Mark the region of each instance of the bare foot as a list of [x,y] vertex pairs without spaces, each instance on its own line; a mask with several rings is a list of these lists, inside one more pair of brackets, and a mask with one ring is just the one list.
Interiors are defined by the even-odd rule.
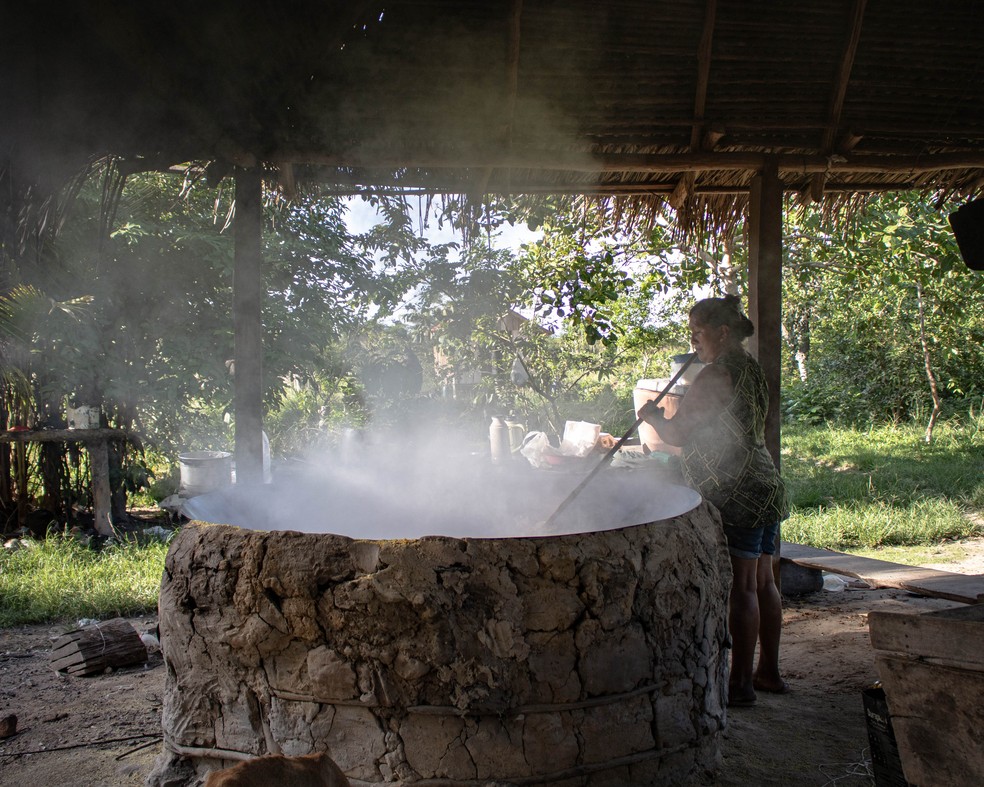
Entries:
[[757,698],[754,690],[750,689],[741,689],[736,686],[729,686],[728,707],[747,707],[755,704]]
[[755,690],[769,693],[784,694],[790,692],[790,685],[780,678],[769,680],[756,676],[754,680],[754,686]]

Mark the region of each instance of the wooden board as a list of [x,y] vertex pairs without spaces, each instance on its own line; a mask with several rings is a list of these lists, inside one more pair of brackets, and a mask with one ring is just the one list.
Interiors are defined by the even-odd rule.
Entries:
[[877,652],[875,662],[884,687],[905,775],[910,784],[919,785],[976,786],[981,784],[981,776],[984,772],[984,749],[980,742],[980,730],[984,728],[984,707],[979,700],[984,694],[984,673],[940,666]]
[[931,660],[935,663],[984,672],[984,603],[915,615],[903,613],[873,610],[868,615],[871,644],[874,649],[917,660]]
[[798,565],[861,579],[873,587],[891,587],[903,589],[920,595],[946,599],[968,604],[974,604],[984,601],[984,575],[967,575],[919,567],[915,567],[787,542],[781,542],[781,561],[793,562]]
[[0,443],[55,442],[69,442],[104,441],[110,439],[123,439],[129,437],[130,431],[112,428],[96,428],[94,429],[52,429],[0,432]]

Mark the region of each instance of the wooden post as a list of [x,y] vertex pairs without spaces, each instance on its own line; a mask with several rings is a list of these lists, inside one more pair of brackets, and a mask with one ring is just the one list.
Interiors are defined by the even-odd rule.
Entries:
[[[749,349],[759,362],[765,374],[769,391],[769,406],[765,427],[765,442],[776,466],[780,467],[781,432],[780,423],[782,268],[782,238],[783,194],[776,161],[772,161],[753,179],[749,205],[749,316],[756,328]],[[782,588],[780,565],[781,529],[776,538],[776,548],[772,567],[777,587]]]
[[109,476],[108,448],[106,439],[97,438],[85,441],[90,461],[91,487],[93,503],[94,528],[98,534],[108,536],[115,535],[112,518],[111,507],[111,492]]
[[237,483],[250,485],[262,483],[262,300],[263,288],[261,240],[262,236],[262,179],[258,168],[236,170],[234,301],[235,358],[234,371],[235,453]]
[[782,224],[783,194],[777,166],[773,161],[753,179],[750,197],[749,224],[750,236],[749,259],[749,316],[756,328],[749,348],[760,364],[765,374],[769,389],[769,409],[766,421],[766,444],[778,468],[780,464],[781,309],[782,287]]

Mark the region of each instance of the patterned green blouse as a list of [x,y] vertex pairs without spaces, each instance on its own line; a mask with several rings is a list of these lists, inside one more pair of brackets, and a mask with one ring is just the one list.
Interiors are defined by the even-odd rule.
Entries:
[[765,418],[768,407],[768,392],[766,380],[759,364],[744,350],[724,352],[712,363],[724,366],[730,374],[733,385],[732,397],[723,410],[707,413],[692,430],[682,446],[682,469],[688,482],[719,509],[724,523],[732,526],[752,528],[770,525],[787,519],[789,512],[785,486],[765,445]]

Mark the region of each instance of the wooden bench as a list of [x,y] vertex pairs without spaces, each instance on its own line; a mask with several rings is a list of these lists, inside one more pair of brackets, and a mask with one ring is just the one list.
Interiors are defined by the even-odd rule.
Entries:
[[780,552],[780,573],[783,565],[793,565],[808,569],[857,578],[874,588],[899,588],[919,595],[940,598],[970,604],[984,602],[984,575],[968,575],[926,568],[909,566],[888,561],[864,557],[782,541]]

